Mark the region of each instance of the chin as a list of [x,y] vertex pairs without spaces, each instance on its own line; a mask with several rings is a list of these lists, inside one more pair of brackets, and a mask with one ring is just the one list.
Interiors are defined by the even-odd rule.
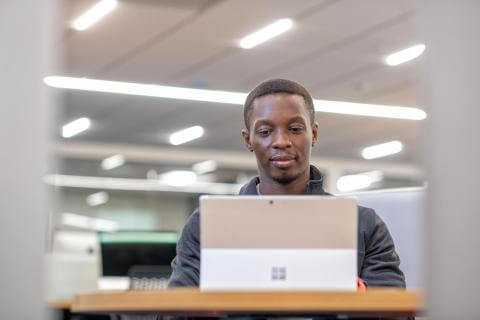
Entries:
[[281,184],[288,184],[295,180],[296,178],[297,177],[290,176],[287,176],[283,177],[273,177],[273,180],[278,183]]
[[273,175],[271,176],[274,181],[280,184],[288,184],[297,179],[301,176],[301,173],[296,174],[290,173],[285,172],[285,173],[277,175]]

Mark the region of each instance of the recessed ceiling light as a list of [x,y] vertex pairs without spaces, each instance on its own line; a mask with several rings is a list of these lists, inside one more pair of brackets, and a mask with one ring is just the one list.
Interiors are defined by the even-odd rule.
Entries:
[[366,172],[364,173],[351,175],[347,175],[340,177],[337,181],[337,189],[342,192],[346,192],[363,189],[370,187],[372,183],[380,181],[383,179],[383,172],[376,170],[374,171]]
[[364,148],[362,151],[362,156],[366,159],[373,159],[387,156],[398,153],[402,151],[403,147],[402,143],[400,141],[394,140],[396,141],[392,141],[385,143],[379,144]]
[[62,127],[62,137],[67,138],[69,138],[78,134],[86,130],[90,127],[90,119],[88,118],[83,117],[66,124]]
[[364,189],[370,186],[372,182],[370,177],[365,175],[358,174],[356,175],[348,175],[340,177],[337,181],[337,189],[342,192],[354,191],[355,190]]
[[199,162],[192,165],[192,169],[196,174],[200,175],[214,171],[217,169],[217,162],[213,160],[208,160],[200,162]]
[[199,126],[194,126],[187,128],[176,132],[170,135],[169,142],[173,145],[179,145],[199,138],[204,135],[204,131],[203,127]]
[[174,186],[184,186],[189,185],[195,183],[197,177],[195,173],[191,171],[175,170],[164,173],[159,176],[159,180],[163,183]]
[[271,24],[255,32],[244,37],[240,42],[240,46],[245,49],[249,49],[254,47],[275,37],[287,31],[292,28],[293,24],[292,19],[287,18],[278,20]]
[[424,44],[419,44],[402,50],[391,54],[386,57],[386,64],[390,66],[395,66],[406,62],[414,59],[420,56],[424,51],[426,47]]
[[125,162],[125,158],[124,156],[120,154],[116,154],[116,155],[111,156],[102,160],[101,165],[102,169],[105,170],[110,170],[118,167],[123,165]]
[[98,206],[106,203],[109,201],[109,197],[108,193],[107,193],[103,191],[95,193],[94,193],[87,196],[86,201],[89,206]]
[[[247,93],[214,90],[196,89],[125,82],[98,80],[92,79],[55,76],[48,76],[43,79],[46,84],[52,87],[101,92],[144,96],[198,101],[231,104],[243,105],[247,96]],[[412,107],[392,106],[324,100],[314,100],[315,108],[316,112],[323,112],[363,116],[416,120],[422,120],[426,118],[426,113],[421,109]]]
[[102,0],[96,4],[79,17],[73,22],[73,28],[77,30],[82,31],[88,28],[100,20],[104,16],[112,11],[117,5],[117,0]]

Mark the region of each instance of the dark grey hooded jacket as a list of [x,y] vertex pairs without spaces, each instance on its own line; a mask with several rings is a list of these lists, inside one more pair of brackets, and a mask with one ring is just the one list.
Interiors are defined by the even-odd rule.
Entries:
[[[373,209],[358,206],[358,276],[362,278],[367,286],[405,287],[405,281],[403,273],[399,268],[400,261],[395,249],[393,241],[387,227]],[[197,209],[189,218],[183,230],[177,246],[177,255],[172,262],[172,274],[169,281],[169,287],[199,286],[200,264],[200,249],[199,210]],[[319,195],[330,195],[323,190],[323,177],[317,168],[310,166],[310,180],[308,184],[306,194]],[[260,182],[257,176],[241,188],[240,195],[257,195],[256,185]]]

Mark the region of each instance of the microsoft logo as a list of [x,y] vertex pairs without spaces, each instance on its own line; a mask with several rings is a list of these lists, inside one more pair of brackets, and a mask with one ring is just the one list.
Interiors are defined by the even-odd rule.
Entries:
[[271,268],[271,280],[274,281],[285,281],[286,279],[286,267],[280,267],[276,266]]

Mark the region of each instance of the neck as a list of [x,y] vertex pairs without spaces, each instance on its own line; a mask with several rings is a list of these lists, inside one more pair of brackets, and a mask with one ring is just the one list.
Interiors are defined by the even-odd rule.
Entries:
[[310,177],[309,170],[307,170],[305,174],[287,184],[282,184],[275,181],[270,178],[267,178],[260,174],[260,179],[259,190],[261,194],[266,195],[274,195],[279,194],[277,195],[294,194],[305,194],[308,182]]

